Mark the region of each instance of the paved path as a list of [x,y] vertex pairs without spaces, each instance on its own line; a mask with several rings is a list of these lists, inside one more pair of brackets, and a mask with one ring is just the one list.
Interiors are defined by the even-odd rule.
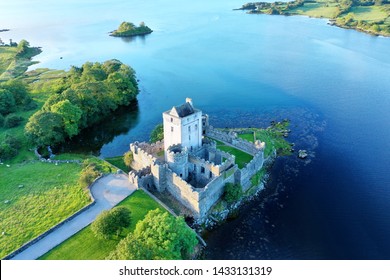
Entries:
[[91,192],[96,202],[93,206],[80,214],[74,218],[26,249],[13,257],[12,260],[31,260],[36,259],[67,239],[88,225],[96,219],[97,215],[101,213],[104,210],[110,209],[128,196],[137,189],[132,183],[130,183],[127,176],[123,174],[110,174],[110,175],[103,177],[95,182],[91,189]]

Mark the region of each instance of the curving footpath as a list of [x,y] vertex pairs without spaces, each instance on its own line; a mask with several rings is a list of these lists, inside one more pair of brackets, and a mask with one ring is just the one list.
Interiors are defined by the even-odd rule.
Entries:
[[91,207],[78,215],[26,249],[13,257],[12,260],[32,260],[38,258],[76,233],[94,221],[99,214],[104,210],[110,209],[128,196],[136,190],[136,186],[130,183],[127,176],[123,174],[111,174],[97,180],[91,188],[91,193],[95,200],[95,204]]

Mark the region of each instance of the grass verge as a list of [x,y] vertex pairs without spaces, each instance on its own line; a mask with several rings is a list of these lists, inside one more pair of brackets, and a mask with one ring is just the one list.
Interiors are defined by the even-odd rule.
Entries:
[[0,165],[0,230],[6,233],[0,237],[0,258],[6,255],[74,213],[90,202],[89,196],[79,187],[78,182],[79,174],[81,170],[81,166],[77,164],[61,164],[57,165],[39,162],[27,163],[7,166],[6,164]]
[[40,259],[47,260],[104,260],[112,250],[114,250],[119,241],[130,232],[134,231],[137,222],[143,219],[148,212],[157,208],[166,211],[156,202],[141,190],[138,190],[124,200],[118,205],[127,207],[131,212],[131,224],[117,239],[105,240],[99,239],[95,237],[89,226],[88,226],[76,234],[41,257]]

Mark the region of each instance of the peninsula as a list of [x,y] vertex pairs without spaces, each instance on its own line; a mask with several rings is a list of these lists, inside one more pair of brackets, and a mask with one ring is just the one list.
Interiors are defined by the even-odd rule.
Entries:
[[291,2],[276,2],[272,3],[266,2],[253,2],[245,4],[237,10],[248,10],[248,13],[255,14],[286,15],[286,16],[295,15],[303,15],[318,18],[326,18],[330,20],[330,24],[347,29],[353,29],[374,35],[390,36],[390,2],[385,0],[309,0],[296,0]]
[[133,24],[134,23],[128,22],[122,22],[118,28],[118,29],[111,32],[109,36],[120,37],[128,37],[151,34],[154,31],[147,26],[142,21],[138,27]]

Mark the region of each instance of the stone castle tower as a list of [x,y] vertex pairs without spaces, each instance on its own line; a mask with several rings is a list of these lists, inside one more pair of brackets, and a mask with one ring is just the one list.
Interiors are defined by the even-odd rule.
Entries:
[[182,148],[191,151],[202,146],[202,111],[194,108],[191,98],[186,98],[186,102],[179,106],[175,106],[170,110],[163,113],[164,140],[165,160],[168,161],[169,152],[169,147],[180,144]]

